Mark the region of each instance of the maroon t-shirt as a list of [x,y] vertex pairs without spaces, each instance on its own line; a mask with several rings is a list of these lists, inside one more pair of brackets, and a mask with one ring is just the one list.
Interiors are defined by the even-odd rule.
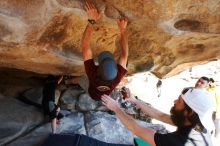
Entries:
[[117,64],[117,66],[118,70],[117,75],[115,79],[111,81],[106,84],[101,82],[100,79],[101,78],[98,78],[96,73],[98,68],[99,67],[95,65],[93,59],[90,59],[84,62],[85,70],[89,80],[89,86],[88,91],[91,97],[95,100],[101,100],[101,95],[105,94],[108,95],[111,93],[114,88],[118,85],[125,74],[126,74],[127,70],[122,67],[121,65]]

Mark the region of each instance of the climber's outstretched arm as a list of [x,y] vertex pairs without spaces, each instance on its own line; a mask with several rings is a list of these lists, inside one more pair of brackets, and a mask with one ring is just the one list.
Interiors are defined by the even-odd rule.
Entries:
[[122,51],[121,49],[121,55],[119,60],[119,64],[124,68],[126,69],[127,65],[128,53],[128,45],[127,30],[126,30],[128,19],[125,17],[121,17],[123,18],[119,18],[117,21],[119,29],[121,33],[120,43]]
[[85,6],[87,12],[88,18],[89,16],[88,23],[85,30],[83,34],[82,41],[82,46],[83,60],[85,61],[91,59],[92,59],[93,55],[92,56],[92,51],[90,47],[90,42],[92,35],[93,30],[94,30],[93,26],[100,17],[101,16],[100,14],[94,5],[94,4],[89,1],[86,1],[86,5]]

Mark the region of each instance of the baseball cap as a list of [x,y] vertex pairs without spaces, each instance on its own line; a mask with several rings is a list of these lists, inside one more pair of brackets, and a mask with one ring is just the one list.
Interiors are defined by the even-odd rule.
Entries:
[[114,59],[114,57],[112,53],[108,51],[103,51],[105,52],[101,52],[98,56],[98,60],[99,66],[98,66],[101,77],[103,80],[108,81],[115,79],[117,75],[117,65]]
[[214,109],[215,106],[213,101],[212,99],[207,92],[202,89],[190,88],[186,93],[181,95],[181,96],[186,104],[194,111],[197,113],[202,124],[206,129],[207,131],[211,132],[215,129],[213,119],[212,121],[212,116]]

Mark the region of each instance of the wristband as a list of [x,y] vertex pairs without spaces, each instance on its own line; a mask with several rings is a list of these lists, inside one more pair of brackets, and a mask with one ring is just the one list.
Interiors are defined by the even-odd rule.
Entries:
[[93,25],[97,23],[96,22],[94,19],[88,19],[88,22]]

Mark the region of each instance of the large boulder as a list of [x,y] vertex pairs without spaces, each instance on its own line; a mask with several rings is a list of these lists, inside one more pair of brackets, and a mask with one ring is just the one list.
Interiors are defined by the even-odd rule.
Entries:
[[[102,141],[110,143],[125,144],[133,144],[133,139],[135,136],[123,125],[116,115],[109,114],[106,112],[90,112],[85,115],[86,127],[86,128],[88,132],[88,136],[95,138]],[[160,133],[167,133],[167,130],[162,125],[149,123],[142,121],[137,120],[137,122],[141,124],[142,126],[150,128]]]
[[[41,106],[43,97],[43,87],[39,87],[41,88],[32,88],[25,91],[20,98],[20,99],[30,103],[30,104],[37,105]],[[55,92],[55,103],[58,103],[61,93],[62,92],[58,89],[56,89]]]
[[133,144],[133,134],[121,124],[120,120],[114,115],[111,115],[107,113],[103,112],[91,112],[88,114],[86,114],[85,119],[87,121],[86,126],[88,130],[88,134],[89,136],[105,142],[123,144]]
[[43,122],[43,114],[36,108],[35,108],[32,106],[27,105],[13,98],[6,97],[2,97],[1,99],[0,97],[0,114],[1,112],[0,121],[0,145],[3,145],[7,143],[32,129],[36,127]]
[[[9,146],[40,146],[43,142],[49,135],[51,132],[51,127],[50,123],[46,123],[39,126],[35,129],[26,135],[21,137],[18,139],[9,144]],[[84,125],[83,114],[81,113],[73,113],[67,117],[63,118],[62,122],[59,126],[58,124],[57,130],[61,133],[69,133],[73,134],[75,133],[82,134],[86,135],[86,133]]]
[[89,95],[90,94],[81,94],[79,97],[78,105],[77,105],[79,110],[82,111],[87,111],[96,110],[99,106],[103,106],[102,105],[101,101],[97,101],[92,99]]
[[[175,1],[171,0],[163,1],[146,1],[140,0],[136,1],[116,0],[94,0],[95,6],[103,13],[103,17],[95,26],[95,30],[91,42],[94,57],[100,52],[104,50],[108,50],[114,53],[117,59],[120,53],[119,41],[120,35],[115,18],[125,15],[129,20],[128,26],[129,56],[128,73],[130,74],[147,70],[151,71],[160,77],[168,77],[194,65],[204,63],[208,61],[220,58],[220,48],[219,44],[220,40],[220,16],[220,3],[213,1],[203,1],[193,0]],[[77,76],[81,76],[84,72],[82,55],[81,54],[81,39],[88,20],[84,7],[84,1],[74,0],[76,1],[62,0],[39,0],[31,1],[9,0],[0,1],[0,67],[15,68],[42,74],[71,74]]]
[[79,96],[83,93],[85,92],[82,90],[73,89],[69,88],[70,89],[65,90],[61,96],[60,98],[61,104],[61,108],[64,109],[71,110],[75,110],[76,108],[76,106]]

